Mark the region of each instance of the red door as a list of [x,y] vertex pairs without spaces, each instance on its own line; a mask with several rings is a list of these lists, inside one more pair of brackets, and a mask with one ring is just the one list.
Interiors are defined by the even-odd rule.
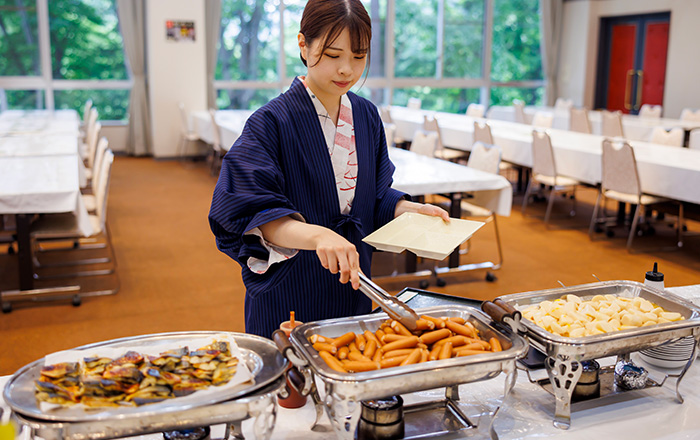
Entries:
[[603,108],[636,114],[643,104],[663,104],[667,52],[668,46],[670,13],[665,13],[643,15],[605,18],[601,19],[601,29],[598,72],[595,104],[596,108]]

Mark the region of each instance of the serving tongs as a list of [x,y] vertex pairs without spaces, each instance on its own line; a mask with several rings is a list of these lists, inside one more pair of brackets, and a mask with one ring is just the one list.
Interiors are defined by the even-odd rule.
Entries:
[[416,330],[419,317],[416,312],[404,303],[393,296],[389,294],[376,284],[370,280],[367,276],[360,272],[359,277],[360,281],[359,286],[359,290],[380,306],[383,311],[393,319],[404,325],[408,330],[412,331]]

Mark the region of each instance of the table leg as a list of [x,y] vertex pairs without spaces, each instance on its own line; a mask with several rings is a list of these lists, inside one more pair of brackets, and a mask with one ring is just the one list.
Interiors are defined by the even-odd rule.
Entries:
[[34,288],[33,281],[33,267],[31,246],[30,233],[30,221],[31,215],[27,214],[15,214],[18,246],[18,258],[19,276],[20,290],[31,290]]
[[[451,199],[449,216],[452,218],[461,218],[461,193],[450,193],[450,201]],[[460,261],[460,250],[459,245],[449,256],[448,266],[451,268],[459,267]]]

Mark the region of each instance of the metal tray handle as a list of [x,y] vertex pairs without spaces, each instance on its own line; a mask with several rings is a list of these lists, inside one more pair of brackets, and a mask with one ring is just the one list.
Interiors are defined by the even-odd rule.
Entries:
[[493,302],[497,305],[503,309],[508,312],[509,315],[515,319],[518,319],[522,317],[522,315],[520,311],[516,309],[512,306],[501,299],[500,298],[496,298]]
[[497,323],[499,323],[509,328],[516,333],[523,334],[527,334],[527,328],[521,323],[522,313],[499,298],[493,301],[484,301],[482,304],[482,310],[492,318]]
[[494,302],[488,301],[484,301],[481,307],[484,312],[492,318],[495,322],[500,323],[504,323],[504,317],[512,317],[509,311]]

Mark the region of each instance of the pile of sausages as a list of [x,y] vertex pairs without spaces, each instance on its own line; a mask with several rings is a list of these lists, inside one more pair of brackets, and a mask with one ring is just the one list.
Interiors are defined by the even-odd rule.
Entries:
[[477,330],[471,323],[460,317],[433,317],[423,314],[418,321],[417,330],[412,332],[399,322],[392,319],[385,321],[374,333],[368,330],[361,334],[350,332],[336,338],[327,337],[317,334],[310,336],[309,341],[330,368],[339,372],[361,372],[471,355],[502,351],[501,343],[494,336],[487,341],[480,338]]

